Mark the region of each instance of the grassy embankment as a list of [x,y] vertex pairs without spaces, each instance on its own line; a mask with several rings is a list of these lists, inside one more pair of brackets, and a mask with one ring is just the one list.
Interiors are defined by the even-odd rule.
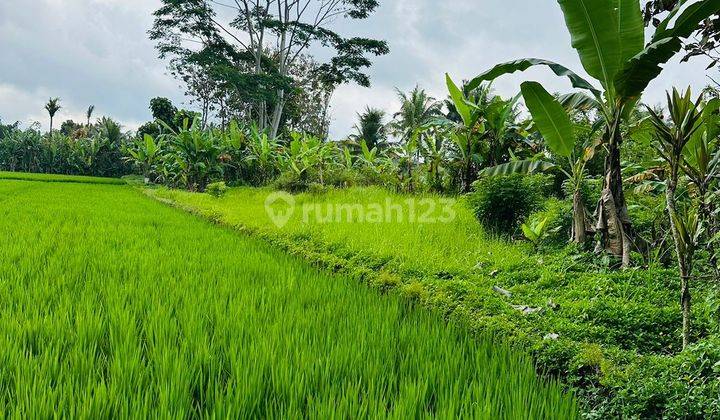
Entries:
[[[323,221],[326,209],[349,204],[359,204],[365,208],[387,200],[402,205],[408,196],[390,194],[381,189],[332,190],[322,194],[302,194],[294,197],[296,209],[286,226],[277,227],[266,214],[265,200],[272,191],[263,189],[235,188],[222,198],[165,189],[147,190],[148,194],[229,226],[252,233],[322,266],[362,279],[384,290],[395,289],[412,300],[418,300],[471,331],[496,333],[533,352],[542,369],[562,377],[580,389],[588,410],[615,415],[657,415],[661,413],[713,413],[719,407],[704,400],[712,397],[719,382],[710,379],[713,354],[707,352],[714,348],[700,346],[681,354],[680,315],[677,278],[673,271],[661,269],[617,271],[606,268],[593,255],[580,255],[562,248],[551,248],[536,254],[529,244],[510,243],[485,234],[463,201],[454,206],[456,218],[448,223],[421,224],[409,222],[371,223],[358,218],[340,223]],[[694,339],[703,342],[714,325],[712,303],[697,284],[694,312]],[[306,204],[321,211],[321,218],[317,219],[313,210],[307,220],[301,209]],[[494,285],[509,290],[513,296],[508,297],[494,291]],[[541,310],[525,314],[518,309]]]

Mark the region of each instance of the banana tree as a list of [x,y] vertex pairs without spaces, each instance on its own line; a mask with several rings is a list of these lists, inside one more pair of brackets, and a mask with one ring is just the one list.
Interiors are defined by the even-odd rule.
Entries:
[[454,106],[461,119],[461,123],[455,125],[451,133],[451,138],[457,147],[460,153],[462,169],[461,182],[461,192],[466,193],[470,191],[471,185],[474,180],[473,166],[479,159],[476,153],[476,145],[475,143],[478,132],[484,131],[484,126],[482,122],[482,109],[476,104],[470,101],[465,94],[453,81],[448,74],[446,76],[446,83]]
[[245,163],[248,167],[248,173],[253,185],[261,185],[277,176],[279,172],[280,146],[276,140],[269,137],[267,132],[258,130],[258,128],[254,125],[250,127],[248,139]]
[[443,135],[439,127],[432,124],[427,124],[422,130],[428,134],[423,137],[423,143],[420,147],[424,162],[427,168],[427,182],[433,190],[440,192],[443,190],[443,182],[442,169],[446,160],[446,151],[444,146]]
[[506,175],[515,173],[528,174],[558,170],[570,180],[573,193],[573,218],[572,241],[578,244],[585,243],[588,232],[592,232],[592,228],[588,222],[588,215],[582,194],[582,186],[586,176],[586,165],[594,156],[598,143],[592,141],[593,133],[587,136],[589,144],[582,144],[580,153],[576,152],[578,140],[572,120],[559,101],[554,98],[537,82],[524,82],[521,86],[521,92],[526,101],[526,105],[534,119],[536,127],[542,136],[548,148],[555,155],[568,160],[568,170],[550,160],[533,158],[524,160],[518,160],[486,169],[481,172],[482,176]]
[[[573,87],[587,93],[576,92],[577,96],[597,107],[604,122],[603,143],[607,150],[603,190],[598,209],[598,227],[603,234],[603,248],[622,258],[623,266],[629,266],[633,235],[622,184],[620,154],[623,138],[620,127],[623,120],[637,103],[647,87],[662,71],[662,65],[666,63],[682,49],[682,39],[689,37],[697,28],[700,22],[720,11],[720,0],[687,0],[679,2],[678,6],[656,29],[655,34],[646,42],[641,8],[639,0],[557,0],[571,36],[571,45],[575,49],[586,72],[601,84],[599,88],[566,67],[551,61],[533,58],[527,58],[500,64],[479,75],[466,86],[468,90],[506,74],[522,71],[535,66],[546,66],[558,76],[568,78]],[[558,101],[548,94],[539,99],[540,106],[545,107]],[[536,87],[532,92],[539,92]]]
[[361,153],[359,159],[363,166],[367,168],[371,171],[375,173],[380,172],[379,167],[381,159],[378,151],[377,147],[370,148],[364,139],[360,141]]
[[140,167],[144,177],[144,181],[146,184],[150,182],[150,177],[156,166],[162,159],[163,146],[160,140],[157,141],[150,135],[146,133],[142,139],[137,139],[125,149],[128,156],[124,159]]

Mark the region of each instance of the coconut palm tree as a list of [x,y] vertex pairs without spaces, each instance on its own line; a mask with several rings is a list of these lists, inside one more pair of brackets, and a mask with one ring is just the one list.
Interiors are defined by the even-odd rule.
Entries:
[[367,107],[363,113],[358,114],[358,123],[354,127],[357,132],[349,137],[358,144],[364,139],[369,149],[382,149],[387,147],[387,130],[385,122],[386,112],[375,108]]
[[49,114],[50,118],[50,129],[49,131],[52,135],[53,125],[53,121],[54,117],[58,111],[62,108],[60,104],[60,98],[50,98],[45,107],[45,108]]
[[442,114],[442,103],[438,102],[417,85],[414,89],[407,93],[402,92],[398,88],[396,91],[401,104],[400,111],[394,114],[390,127],[392,133],[400,138],[404,142],[418,140],[422,137],[421,128]]
[[396,88],[397,94],[401,104],[400,111],[393,115],[393,120],[389,125],[391,133],[398,137],[404,146],[410,190],[412,190],[413,171],[412,167],[415,162],[419,161],[425,141],[426,133],[425,127],[436,118],[442,115],[442,104],[431,97],[421,87],[417,86],[407,94]]

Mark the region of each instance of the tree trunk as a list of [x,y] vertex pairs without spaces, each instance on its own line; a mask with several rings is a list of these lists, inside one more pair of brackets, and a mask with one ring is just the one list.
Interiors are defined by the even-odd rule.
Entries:
[[408,151],[408,158],[407,156],[408,166],[407,168],[408,172],[408,192],[412,193],[413,191],[413,168],[412,155],[413,154]]
[[585,221],[586,215],[585,206],[583,202],[582,195],[580,190],[576,190],[573,195],[573,218],[572,239],[575,244],[582,244],[586,242],[586,232],[587,230]]
[[284,98],[285,94],[284,90],[280,89],[277,93],[278,97],[278,102],[275,107],[273,113],[271,124],[271,130],[270,137],[273,139],[277,138],[279,132],[279,128],[284,108],[284,104],[285,100]]
[[50,123],[49,134],[52,135],[53,127],[53,118],[51,115],[50,119]]
[[685,273],[681,273],[681,302],[683,318],[683,326],[682,330],[683,342],[683,349],[687,348],[690,343],[691,312],[691,298],[689,280],[689,274]]
[[464,170],[463,179],[463,184],[461,188],[463,193],[469,193],[471,189],[472,179],[472,143],[470,137],[468,137],[466,156],[466,162]]
[[[277,102],[274,109],[271,124],[271,132],[270,136],[273,140],[277,137],[285,103],[285,93],[284,89],[277,89]],[[288,36],[287,31],[283,29],[280,36],[278,66],[278,73],[284,77],[288,75],[289,67],[290,63],[289,62],[287,47],[288,47]],[[279,18],[284,23],[289,23],[289,17],[290,7],[286,2],[283,19],[282,11],[278,4]]]
[[690,344],[691,311],[691,298],[689,282],[691,271],[691,254],[686,250],[687,244],[683,248],[680,232],[676,222],[677,218],[677,211],[675,197],[678,179],[678,162],[671,162],[670,174],[667,180],[666,197],[666,208],[670,218],[670,222],[672,233],[674,240],[681,282],[681,303],[683,322],[682,328],[683,350]]
[[716,253],[716,248],[712,238],[718,233],[715,225],[715,221],[712,216],[713,210],[709,201],[708,194],[708,186],[704,184],[698,184],[697,186],[699,190],[699,203],[698,214],[701,221],[706,228],[706,236],[708,240],[707,245],[710,256],[710,263],[715,274],[716,280],[720,281],[720,270]]
[[603,233],[602,244],[598,244],[597,250],[603,249],[622,259],[622,265],[624,269],[630,265],[631,237],[632,230],[623,189],[623,182],[621,170],[621,154],[622,137],[619,127],[619,118],[606,128],[605,138],[608,146],[608,154],[605,164],[606,172],[604,180],[604,186],[598,206],[597,217],[597,230]]
[[324,103],[321,122],[320,133],[320,138],[329,138],[329,127],[330,125],[328,121],[328,116],[330,105],[331,100],[333,93],[332,89],[326,95],[324,99]]

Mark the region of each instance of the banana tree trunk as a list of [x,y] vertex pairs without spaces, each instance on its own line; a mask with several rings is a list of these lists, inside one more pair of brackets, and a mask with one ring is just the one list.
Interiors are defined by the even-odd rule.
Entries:
[[632,241],[631,236],[632,228],[624,194],[621,167],[621,158],[620,153],[622,141],[622,136],[620,132],[618,119],[606,129],[605,137],[608,148],[608,154],[605,165],[606,171],[604,182],[604,186],[598,206],[597,223],[596,229],[602,233],[602,243],[598,244],[597,250],[604,250],[622,259],[622,267],[627,268],[630,264],[630,254]]
[[586,233],[587,229],[586,224],[586,212],[582,197],[581,191],[578,190],[573,193],[573,222],[572,239],[575,244],[582,244],[586,242]]
[[472,179],[472,142],[470,136],[467,143],[466,160],[464,170],[463,178],[462,193],[468,193],[470,192],[473,180]]

